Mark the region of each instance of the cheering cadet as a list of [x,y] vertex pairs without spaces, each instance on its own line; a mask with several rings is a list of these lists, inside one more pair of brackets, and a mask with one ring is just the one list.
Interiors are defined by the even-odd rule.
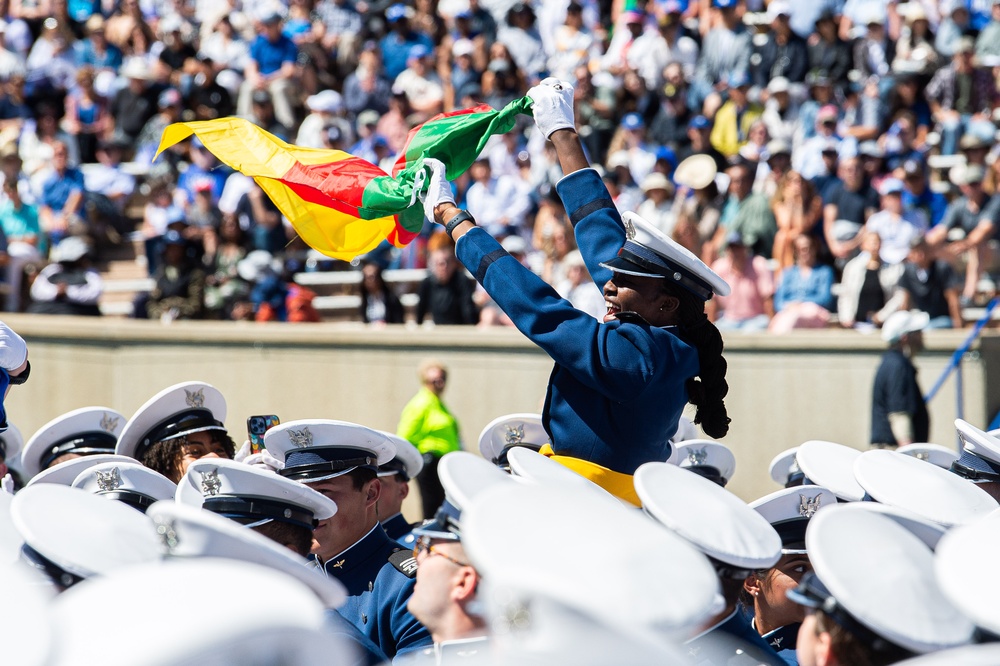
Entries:
[[379,465],[388,463],[395,455],[394,444],[379,432],[356,424],[326,420],[300,420],[285,423],[269,430],[264,439],[266,449],[285,465],[280,475],[305,484],[333,500],[338,507],[335,516],[320,522],[313,535],[317,543],[313,552],[328,574],[340,580],[348,590],[348,601],[340,612],[390,658],[430,646],[432,640],[427,630],[407,611],[406,604],[413,590],[416,565],[413,555],[388,537],[378,520],[376,510],[382,486],[376,474]]
[[642,462],[667,460],[681,412],[689,400],[699,408],[695,418],[709,437],[723,437],[730,426],[723,399],[727,391],[721,336],[705,315],[705,302],[715,294],[728,294],[729,286],[697,258],[642,219],[628,212],[623,221],[599,176],[590,166],[574,127],[572,86],[550,79],[530,90],[536,126],[553,142],[565,175],[556,188],[575,227],[577,243],[596,284],[604,290],[607,309],[603,324],[575,308],[509,254],[464,211],[458,209],[442,163],[425,159],[432,172],[424,203],[425,215],[440,224],[456,242],[457,256],[517,327],[555,360],[543,411],[543,422],[552,442],[545,452],[619,496],[638,505],[631,476]]
[[482,456],[505,471],[509,471],[508,454],[511,448],[522,447],[538,451],[549,441],[543,426],[541,414],[518,413],[501,416],[487,424],[479,436],[478,445]]

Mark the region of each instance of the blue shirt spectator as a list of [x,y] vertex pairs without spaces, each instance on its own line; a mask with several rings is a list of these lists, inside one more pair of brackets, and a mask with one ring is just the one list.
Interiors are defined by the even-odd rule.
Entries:
[[273,74],[282,68],[285,63],[295,63],[298,56],[298,48],[292,40],[284,34],[280,34],[277,39],[273,42],[263,35],[259,35],[252,44],[250,50],[251,57],[256,63],[260,74],[266,76]]
[[41,204],[55,211],[61,211],[73,193],[84,191],[84,175],[77,169],[68,166],[61,174],[57,170],[45,183],[40,200]]
[[426,35],[410,29],[408,20],[410,9],[399,5],[394,5],[386,11],[386,17],[393,30],[381,39],[380,43],[386,77],[393,81],[407,66],[407,60],[412,47],[419,44],[425,46],[428,50],[433,51],[435,46],[432,40]]

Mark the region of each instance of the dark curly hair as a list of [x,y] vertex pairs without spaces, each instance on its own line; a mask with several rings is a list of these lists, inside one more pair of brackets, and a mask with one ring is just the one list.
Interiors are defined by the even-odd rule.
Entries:
[[[182,475],[180,469],[181,447],[188,442],[186,437],[179,437],[157,442],[149,446],[142,455],[141,464],[165,476],[175,482],[179,482]],[[212,443],[222,445],[228,458],[232,459],[235,454],[235,444],[231,437],[225,431],[213,430],[209,432]]]

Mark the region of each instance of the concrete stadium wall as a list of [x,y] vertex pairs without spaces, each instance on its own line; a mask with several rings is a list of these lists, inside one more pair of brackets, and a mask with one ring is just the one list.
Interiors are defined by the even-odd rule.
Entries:
[[[437,357],[451,369],[445,401],[460,420],[465,446],[475,451],[479,432],[486,423],[502,413],[540,410],[551,365],[549,358],[513,329],[414,328],[392,327],[379,330],[348,324],[291,325],[214,322],[176,322],[168,326],[154,322],[20,315],[8,315],[3,319],[28,339],[33,372],[28,384],[13,389],[7,403],[10,418],[27,437],[46,421],[69,410],[88,405],[107,405],[128,416],[154,394],[172,383],[197,379],[216,385],[230,401],[226,422],[237,442],[244,437],[246,416],[274,412],[284,421],[313,417],[349,420],[394,431],[401,408],[419,387],[415,368],[423,358]],[[884,346],[878,337],[846,331],[806,331],[782,337],[764,335],[732,336],[727,340],[730,392],[727,403],[733,423],[725,442],[737,453],[738,470],[730,488],[747,501],[777,489],[766,473],[773,454],[809,439],[826,439],[865,449],[868,441],[871,383]],[[965,419],[983,427],[1000,408],[1000,336],[983,338],[963,362]],[[927,335],[928,350],[917,359],[922,387],[928,390],[966,334],[948,331]],[[931,405],[932,441],[954,446],[955,380],[951,378]],[[407,503],[407,514],[416,517],[415,503]]]

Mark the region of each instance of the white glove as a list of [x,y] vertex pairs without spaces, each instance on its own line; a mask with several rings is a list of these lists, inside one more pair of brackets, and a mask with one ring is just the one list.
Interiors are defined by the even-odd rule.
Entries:
[[432,222],[436,222],[434,214],[435,208],[442,203],[448,203],[455,204],[455,199],[450,184],[447,179],[445,166],[441,161],[431,158],[426,158],[423,163],[430,171],[430,182],[423,197],[424,211],[426,218]]
[[532,99],[532,112],[536,125],[548,140],[552,133],[560,129],[575,129],[574,110],[574,88],[570,83],[550,77],[543,80],[540,84],[533,87],[527,92],[527,96]]
[[246,458],[251,454],[252,449],[249,440],[246,440],[235,454],[233,458],[234,462],[245,462]]
[[10,371],[21,367],[25,362],[27,358],[27,346],[23,338],[2,322],[0,322],[0,368]]
[[15,486],[14,481],[11,474],[8,472],[0,481],[0,491],[13,495],[15,491]]
[[268,451],[264,448],[260,453],[248,455],[242,462],[260,469],[277,473],[284,468],[284,463],[275,457]]

